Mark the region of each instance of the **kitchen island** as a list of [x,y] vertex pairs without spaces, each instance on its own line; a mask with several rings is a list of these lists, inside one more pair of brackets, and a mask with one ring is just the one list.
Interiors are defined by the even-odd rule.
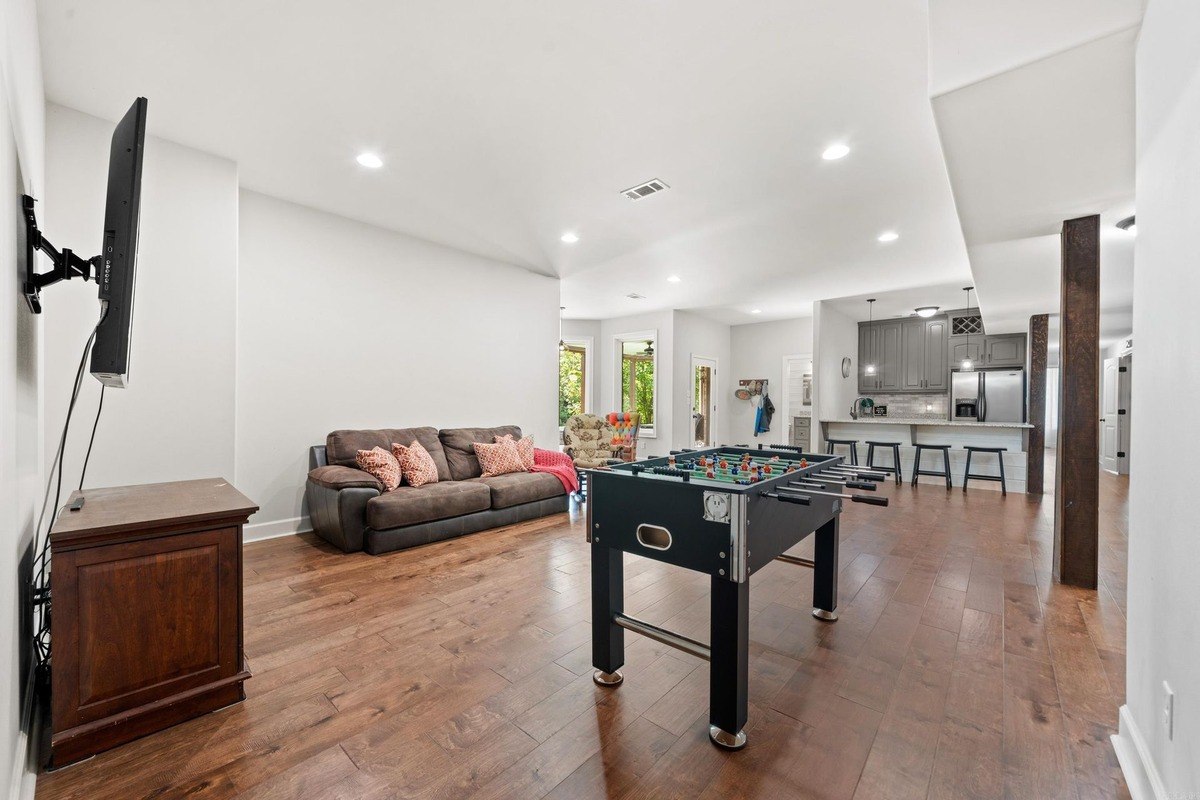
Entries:
[[[916,443],[950,445],[952,485],[961,488],[967,455],[964,446],[1003,447],[1007,450],[1003,454],[1008,491],[1014,493],[1026,493],[1028,432],[1033,426],[1027,423],[1009,422],[977,422],[928,417],[881,417],[862,415],[857,420],[849,417],[823,418],[819,420],[822,444],[828,438],[857,440],[859,462],[865,464],[868,440],[900,443],[901,466],[905,480],[911,480]],[[990,455],[976,455],[972,463],[972,474],[999,475],[995,457]],[[942,469],[942,460],[940,452],[927,450],[923,456],[922,469]],[[876,465],[891,466],[891,448],[877,448],[875,453]],[[985,481],[971,481],[970,490],[1000,490],[999,483]],[[920,484],[945,485],[941,477],[920,476]]]

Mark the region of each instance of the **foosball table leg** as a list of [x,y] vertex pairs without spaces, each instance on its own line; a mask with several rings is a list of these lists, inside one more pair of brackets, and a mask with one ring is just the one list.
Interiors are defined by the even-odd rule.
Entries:
[[616,615],[623,612],[623,552],[593,542],[591,549],[592,608],[592,631],[594,683],[604,686],[616,686],[624,680],[619,670],[624,664],[624,629],[614,621]]
[[815,542],[813,588],[813,616],[824,621],[835,621],[839,618],[836,612],[838,591],[839,549],[839,518],[836,514],[831,520],[817,529],[814,536]]
[[749,618],[749,582],[736,583],[723,577],[713,577],[711,581],[710,666],[710,738],[717,746],[731,750],[741,749],[746,743],[746,735],[743,729],[747,718]]

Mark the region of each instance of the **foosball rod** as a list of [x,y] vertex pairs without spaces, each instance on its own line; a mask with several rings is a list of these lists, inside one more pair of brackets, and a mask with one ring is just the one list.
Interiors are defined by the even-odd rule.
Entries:
[[822,488],[826,485],[839,485],[847,488],[871,491],[877,491],[876,483],[852,480],[847,481],[839,480],[831,480],[816,478],[806,478],[798,482],[790,482],[794,485],[800,485],[809,486],[812,488]]
[[862,479],[882,481],[886,479],[885,474],[881,473],[859,469],[846,469],[834,467],[827,471],[855,476]]
[[820,491],[808,489],[793,490],[789,490],[785,487],[781,487],[779,491],[803,491],[804,494],[826,496],[850,500],[854,502],[882,506],[886,506],[890,503],[887,497],[875,497],[864,495],[857,495],[844,493]]
[[868,480],[860,480],[857,476],[853,475],[839,476],[831,478],[827,477],[819,477],[825,473],[820,473],[819,476],[808,476],[803,479],[821,483],[840,484],[853,489],[864,489],[868,491],[875,491],[877,488],[876,483]]

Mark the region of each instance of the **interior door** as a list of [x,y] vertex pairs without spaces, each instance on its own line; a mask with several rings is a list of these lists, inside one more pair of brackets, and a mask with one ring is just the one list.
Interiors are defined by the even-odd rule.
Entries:
[[1121,429],[1119,410],[1119,358],[1109,358],[1104,360],[1102,387],[1102,407],[1100,439],[1101,449],[1101,465],[1106,471],[1119,472],[1120,433]]
[[716,402],[717,394],[715,384],[716,380],[717,364],[715,359],[693,356],[692,361],[693,382],[692,409],[693,443],[695,447],[710,447],[716,445]]

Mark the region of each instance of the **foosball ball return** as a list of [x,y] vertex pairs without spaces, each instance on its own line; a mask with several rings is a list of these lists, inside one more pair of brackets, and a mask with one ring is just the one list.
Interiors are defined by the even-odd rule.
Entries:
[[[627,629],[710,662],[710,739],[721,748],[736,750],[745,747],[748,694],[749,582],[751,575],[775,560],[813,569],[813,616],[828,623],[836,621],[840,514],[846,501],[887,507],[888,498],[872,494],[887,475],[844,463],[840,455],[802,453],[799,447],[728,446],[689,451],[591,472],[586,515],[587,535],[591,548],[593,679],[598,685],[615,687],[623,681],[624,634]],[[702,643],[623,613],[623,557],[626,552],[711,575],[710,645]],[[816,535],[813,560],[785,553],[810,534]]]

